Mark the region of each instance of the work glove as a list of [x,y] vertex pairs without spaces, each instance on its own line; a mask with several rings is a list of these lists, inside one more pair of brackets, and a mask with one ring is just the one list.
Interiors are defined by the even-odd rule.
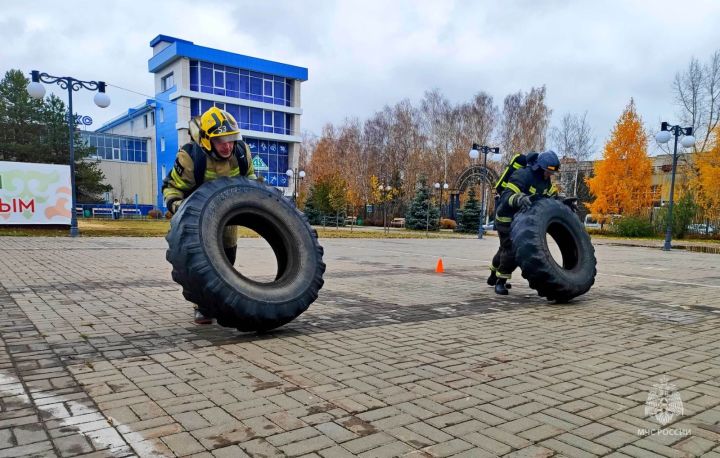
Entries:
[[578,210],[578,198],[576,197],[566,197],[562,199],[563,204],[567,205],[572,211],[576,213]]
[[522,210],[526,210],[531,207],[532,203],[530,197],[524,194],[519,194],[514,200],[514,206]]
[[170,207],[169,209],[172,214],[175,214],[183,202],[183,200],[175,200],[171,202]]

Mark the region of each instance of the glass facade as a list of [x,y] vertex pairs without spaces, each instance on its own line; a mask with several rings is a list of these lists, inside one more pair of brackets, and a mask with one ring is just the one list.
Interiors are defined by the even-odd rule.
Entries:
[[289,143],[274,141],[246,137],[244,140],[248,145],[251,151],[255,168],[256,175],[265,177],[265,182],[274,186],[283,187],[288,186],[289,180],[285,172],[289,169],[288,164]]
[[190,99],[191,116],[197,116],[214,106],[227,111],[237,120],[241,129],[288,135],[293,135],[292,126],[293,115],[288,113],[225,103],[196,99]]
[[98,159],[132,162],[148,163],[147,146],[147,139],[143,138],[91,132],[81,132],[81,136],[87,145],[96,149],[95,157]]
[[195,60],[190,60],[190,90],[200,92],[286,106],[291,106],[292,96],[292,80],[277,76],[245,70],[233,67]]

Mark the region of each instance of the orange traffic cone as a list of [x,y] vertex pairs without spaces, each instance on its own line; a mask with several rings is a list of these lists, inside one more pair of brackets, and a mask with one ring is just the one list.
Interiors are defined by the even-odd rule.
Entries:
[[442,260],[443,259],[439,258],[436,267],[435,272],[438,273],[444,273],[444,269]]

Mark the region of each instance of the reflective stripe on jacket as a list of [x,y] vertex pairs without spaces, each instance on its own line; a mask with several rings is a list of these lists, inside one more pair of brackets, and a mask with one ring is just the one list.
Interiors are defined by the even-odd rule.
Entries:
[[511,176],[501,196],[496,214],[496,222],[507,224],[511,223],[514,216],[518,209],[514,206],[515,200],[523,194],[530,196],[539,195],[549,197],[553,196],[557,194],[557,189],[550,179],[545,179],[543,170],[541,169],[534,171],[529,166],[515,171]]
[[[238,160],[238,154],[234,153],[227,160],[216,160],[203,152],[197,144],[192,143],[183,146],[177,154],[173,168],[164,179],[162,188],[165,205],[169,208],[171,203],[176,200],[182,200],[186,198],[200,185],[204,182],[213,180],[219,177],[231,177],[241,175],[241,169]],[[244,147],[247,160],[247,170],[244,176],[251,179],[256,179],[254,172],[250,150],[244,142],[237,142]],[[196,179],[195,166],[204,159],[205,170],[199,184]]]

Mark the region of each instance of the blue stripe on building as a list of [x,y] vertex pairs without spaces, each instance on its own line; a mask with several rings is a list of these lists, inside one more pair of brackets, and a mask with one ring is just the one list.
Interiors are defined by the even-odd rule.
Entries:
[[152,73],[160,72],[163,68],[177,59],[183,57],[211,62],[218,64],[251,70],[257,72],[270,74],[303,81],[308,80],[308,69],[272,61],[229,52],[217,49],[195,45],[191,42],[164,35],[160,35],[150,42],[151,48],[164,41],[171,44],[148,61],[148,70]]

